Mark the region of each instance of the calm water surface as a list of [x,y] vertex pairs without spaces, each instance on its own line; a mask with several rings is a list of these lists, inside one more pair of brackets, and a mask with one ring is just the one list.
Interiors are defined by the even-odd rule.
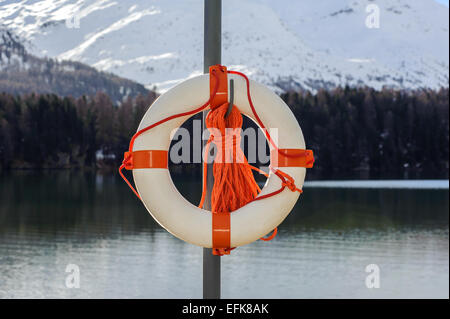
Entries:
[[[78,172],[56,172],[38,173],[21,172],[0,175],[0,298],[202,298],[202,249],[185,243],[172,236],[154,222],[143,206],[119,178]],[[222,258],[223,298],[449,298],[449,189],[403,189],[343,187],[335,188],[311,184],[305,191],[294,210],[280,227],[279,234],[273,241],[267,243],[259,241],[233,251],[231,255]],[[380,268],[380,289],[368,289],[365,284],[366,275],[365,268],[368,264],[377,264]],[[65,288],[67,264],[77,264],[80,269],[81,280],[79,289]],[[191,201],[197,202],[200,196],[199,182],[179,181],[178,185],[183,194]]]

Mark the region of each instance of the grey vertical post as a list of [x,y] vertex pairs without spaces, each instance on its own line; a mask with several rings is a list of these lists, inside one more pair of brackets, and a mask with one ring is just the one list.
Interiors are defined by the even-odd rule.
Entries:
[[[204,73],[208,73],[211,65],[221,64],[221,12],[222,0],[204,0]],[[221,279],[221,263],[220,256],[212,255],[212,250],[208,248],[203,248],[203,299],[219,299],[221,287],[220,283]],[[211,210],[211,192],[213,183],[212,164],[207,166],[207,192],[204,203],[204,209]],[[207,110],[203,114],[203,128],[206,128],[205,121]]]

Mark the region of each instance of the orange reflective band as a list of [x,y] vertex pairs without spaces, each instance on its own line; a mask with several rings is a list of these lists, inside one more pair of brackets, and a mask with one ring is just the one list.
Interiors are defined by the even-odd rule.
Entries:
[[271,167],[299,167],[312,168],[314,163],[314,158],[312,150],[297,149],[279,149],[278,151],[276,150],[271,151]]
[[130,169],[159,168],[168,169],[168,151],[164,150],[139,150],[141,151],[127,152],[125,154],[125,158],[130,157],[126,164],[125,168],[129,170]]
[[[218,65],[214,65],[209,67],[210,79],[210,96],[211,100],[210,105],[210,109],[214,109],[223,104],[228,102],[228,87],[227,70],[225,66]],[[218,81],[218,87],[217,91],[214,96],[213,94],[217,84]],[[218,76],[212,76],[212,73],[214,73]]]
[[[223,251],[222,249],[226,249],[230,248],[230,213],[212,213],[212,245],[214,249],[219,249]],[[228,249],[224,251],[229,251]]]

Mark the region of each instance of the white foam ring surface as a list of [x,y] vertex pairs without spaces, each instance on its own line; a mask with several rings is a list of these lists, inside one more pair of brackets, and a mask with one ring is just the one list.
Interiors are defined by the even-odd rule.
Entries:
[[[167,169],[155,169],[133,169],[134,182],[145,206],[156,221],[173,235],[185,241],[199,246],[212,247],[212,218],[210,212],[199,208],[187,201],[177,190]],[[299,196],[299,192],[293,192],[286,188],[282,193],[262,200],[256,200],[231,213],[231,246],[236,247],[250,243],[269,233],[285,219],[295,204]],[[263,85],[250,80],[250,90],[253,102],[259,116],[267,128],[278,128],[278,148],[292,148],[305,149],[305,144],[301,128],[287,105],[275,94]],[[142,120],[138,129],[142,129],[166,117],[198,108],[208,100],[210,92],[209,85],[209,75],[207,74],[186,80],[160,96],[147,111]],[[190,117],[186,116],[165,123],[139,136],[135,141],[133,151],[142,150],[168,150],[170,145],[170,133]],[[235,87],[234,104],[238,106],[241,112],[255,120],[250,107],[247,97],[245,80],[241,76],[230,74],[228,78],[233,78]],[[281,169],[294,178],[297,187],[301,188],[304,182],[306,169],[299,167],[286,167]],[[271,173],[259,196],[278,190],[281,186],[281,180],[275,175]]]

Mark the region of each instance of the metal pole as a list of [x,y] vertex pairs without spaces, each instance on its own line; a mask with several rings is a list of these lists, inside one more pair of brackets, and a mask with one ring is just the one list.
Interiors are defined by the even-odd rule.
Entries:
[[[208,73],[211,65],[221,64],[221,14],[222,0],[204,0],[204,73]],[[220,288],[221,277],[220,256],[212,255],[212,249],[208,248],[203,248],[203,299],[220,299]],[[207,166],[207,192],[204,203],[204,209],[211,210],[211,192],[213,183],[212,164]],[[203,114],[203,128],[206,128],[205,121],[207,110]]]

